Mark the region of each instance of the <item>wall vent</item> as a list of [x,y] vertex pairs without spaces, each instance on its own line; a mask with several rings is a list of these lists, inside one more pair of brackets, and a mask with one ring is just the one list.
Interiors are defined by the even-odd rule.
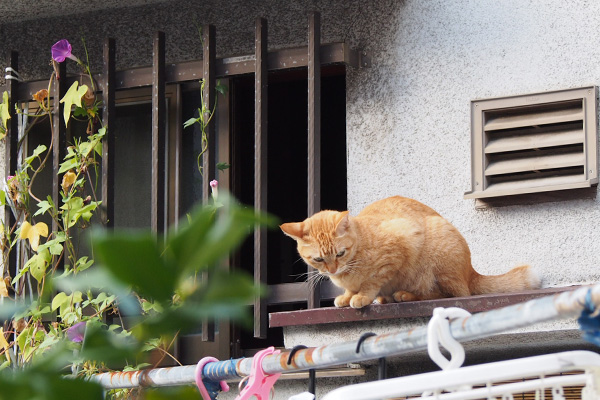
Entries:
[[472,190],[463,196],[468,199],[476,199],[590,187],[598,183],[597,138],[597,90],[595,86],[561,91],[471,101]]

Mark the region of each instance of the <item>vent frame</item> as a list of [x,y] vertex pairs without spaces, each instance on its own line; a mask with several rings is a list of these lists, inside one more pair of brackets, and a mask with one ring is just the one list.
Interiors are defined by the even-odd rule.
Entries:
[[464,199],[483,199],[573,189],[589,188],[598,184],[598,132],[597,125],[598,111],[596,86],[471,101],[471,190],[464,194]]

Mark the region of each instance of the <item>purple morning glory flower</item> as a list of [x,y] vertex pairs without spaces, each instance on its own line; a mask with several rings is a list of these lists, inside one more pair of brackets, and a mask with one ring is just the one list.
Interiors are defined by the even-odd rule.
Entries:
[[72,54],[72,47],[70,43],[66,39],[62,39],[54,44],[51,49],[52,59],[59,63],[64,62],[66,58],[72,59],[78,63],[80,63],[79,59]]
[[73,342],[78,343],[82,342],[84,338],[86,326],[86,322],[80,322],[76,324],[67,329],[67,336],[69,340]]

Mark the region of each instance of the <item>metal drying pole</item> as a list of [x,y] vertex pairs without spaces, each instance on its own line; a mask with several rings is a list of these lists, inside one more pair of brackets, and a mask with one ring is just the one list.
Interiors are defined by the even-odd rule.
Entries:
[[[483,338],[506,331],[524,327],[547,321],[577,317],[587,308],[600,306],[600,284],[517,304],[452,320],[450,328],[453,337],[460,342]],[[292,360],[288,363],[290,352],[267,356],[263,359],[262,368],[268,374],[282,373],[324,368],[349,363],[400,355],[427,348],[427,325],[409,330],[373,336],[363,340],[357,353],[358,340],[295,351]],[[196,365],[138,371],[105,373],[94,375],[91,379],[97,381],[106,389],[171,386],[190,384],[194,384]],[[241,379],[251,373],[252,358],[241,358],[224,361],[212,362],[205,365],[202,372],[203,379],[213,381]]]

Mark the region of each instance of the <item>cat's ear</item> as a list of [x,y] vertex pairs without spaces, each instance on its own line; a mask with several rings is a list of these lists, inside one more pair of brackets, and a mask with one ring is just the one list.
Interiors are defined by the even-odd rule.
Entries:
[[337,222],[336,231],[336,235],[339,237],[344,236],[349,228],[349,211],[345,211],[340,213],[342,216],[338,223]]
[[281,225],[280,226],[280,227],[284,234],[296,240],[300,240],[304,235],[305,234],[304,229],[304,223],[302,222],[298,222],[296,223],[285,223]]

